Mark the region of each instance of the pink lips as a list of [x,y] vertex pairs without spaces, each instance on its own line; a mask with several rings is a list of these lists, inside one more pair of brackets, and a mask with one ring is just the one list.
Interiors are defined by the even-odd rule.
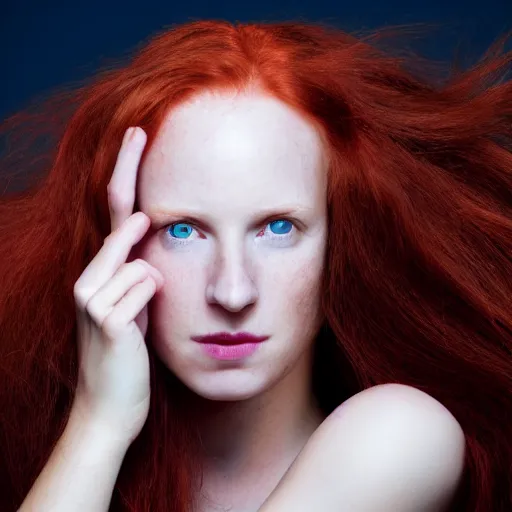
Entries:
[[193,336],[192,339],[197,342],[204,343],[227,345],[231,345],[249,343],[258,343],[264,341],[270,337],[266,336],[257,336],[250,333],[243,332],[237,333],[221,332],[203,336]]
[[234,360],[244,358],[252,354],[260,347],[261,343],[269,338],[269,336],[258,336],[243,332],[233,334],[224,332],[203,336],[195,336],[191,339],[200,343],[203,350],[210,356],[216,359],[223,360]]

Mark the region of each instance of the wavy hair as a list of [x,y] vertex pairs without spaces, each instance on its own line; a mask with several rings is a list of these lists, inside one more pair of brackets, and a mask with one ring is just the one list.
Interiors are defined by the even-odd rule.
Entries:
[[[512,52],[504,50],[507,37],[497,40],[478,62],[464,71],[452,69],[446,78],[428,61],[398,48],[382,46],[397,35],[415,33],[408,28],[383,29],[356,36],[324,23],[289,22],[236,24],[220,21],[194,21],[163,30],[131,54],[128,61],[107,66],[84,83],[53,92],[32,112],[27,108],[3,121],[0,131],[7,143],[0,170],[6,185],[0,203],[0,453],[1,509],[8,512],[18,508],[48,459],[67,422],[77,381],[76,318],[72,287],[101,246],[110,229],[107,187],[126,128],[139,125],[149,134],[145,155],[170,108],[206,89],[241,91],[254,86],[291,106],[322,131],[330,159],[328,187],[329,234],[322,303],[326,320],[315,342],[314,391],[326,415],[349,396],[374,385],[395,382],[420,388],[443,404],[462,425],[467,444],[464,476],[451,510],[473,512],[504,512],[512,510],[511,472],[512,446],[512,84],[508,78]],[[194,477],[201,472],[200,443],[187,410],[187,390],[156,356],[149,341],[152,389],[150,413],[142,432],[128,450],[112,496],[110,511],[188,512],[195,494]]]

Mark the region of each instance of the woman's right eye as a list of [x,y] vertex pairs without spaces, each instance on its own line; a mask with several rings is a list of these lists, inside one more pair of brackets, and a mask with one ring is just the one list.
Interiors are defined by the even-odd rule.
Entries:
[[179,223],[174,223],[167,227],[166,230],[172,240],[172,243],[177,244],[184,244],[189,240],[190,236],[194,229],[189,223],[181,222],[177,222]]
[[186,235],[190,234],[191,230],[191,229],[190,225],[183,223],[179,223],[175,224],[172,224],[170,228],[173,233],[174,234],[179,238],[180,238],[184,237],[181,235]]

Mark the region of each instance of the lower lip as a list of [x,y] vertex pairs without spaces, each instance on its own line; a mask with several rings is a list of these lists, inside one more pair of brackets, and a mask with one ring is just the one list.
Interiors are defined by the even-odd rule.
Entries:
[[255,353],[261,344],[261,342],[257,342],[255,343],[248,343],[232,345],[210,344],[201,344],[204,351],[210,356],[219,360],[235,360],[247,357]]

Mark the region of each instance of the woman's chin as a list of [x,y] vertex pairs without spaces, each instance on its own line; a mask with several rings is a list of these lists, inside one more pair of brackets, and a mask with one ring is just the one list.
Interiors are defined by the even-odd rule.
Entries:
[[215,401],[223,401],[230,402],[247,400],[259,395],[265,391],[268,383],[262,377],[258,377],[247,369],[238,369],[238,370],[206,372],[201,374],[190,372],[182,377],[179,372],[175,372],[176,376],[192,391],[199,396],[205,399]]

